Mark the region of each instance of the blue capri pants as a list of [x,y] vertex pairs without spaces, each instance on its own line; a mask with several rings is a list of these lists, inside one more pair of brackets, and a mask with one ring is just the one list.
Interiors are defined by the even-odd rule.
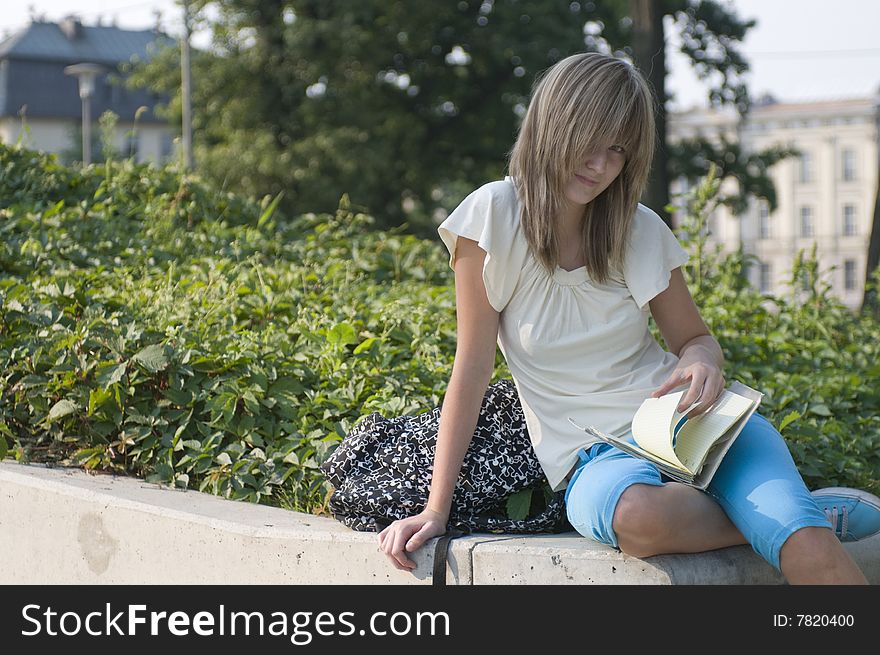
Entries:
[[[757,553],[778,570],[781,547],[788,537],[798,529],[809,526],[832,528],[830,522],[814,500],[801,477],[782,437],[767,419],[755,412],[750,418],[718,469],[706,492],[714,498]],[[628,486],[639,483],[659,486],[672,480],[651,463],[631,456],[604,441],[582,449],[578,454],[580,460],[567,486],[565,497],[569,522],[581,535],[619,549],[617,537],[612,529],[612,520],[618,500]]]

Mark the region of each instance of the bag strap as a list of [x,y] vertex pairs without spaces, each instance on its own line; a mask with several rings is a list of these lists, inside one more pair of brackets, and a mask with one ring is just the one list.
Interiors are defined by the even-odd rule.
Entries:
[[450,528],[438,540],[434,550],[432,581],[432,586],[446,586],[446,573],[448,554],[448,550],[451,540],[466,535],[470,533],[469,529]]
[[[465,525],[464,529],[456,528],[448,528],[446,532],[438,539],[434,549],[432,580],[432,586],[446,586],[446,571],[448,556],[448,550],[451,540],[466,535],[471,532]],[[374,522],[375,532],[379,533],[394,521],[385,518],[375,517]]]

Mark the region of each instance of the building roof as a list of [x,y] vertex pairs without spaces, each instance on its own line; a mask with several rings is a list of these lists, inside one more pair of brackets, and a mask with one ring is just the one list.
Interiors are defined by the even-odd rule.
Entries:
[[795,113],[814,114],[861,113],[870,113],[875,111],[879,100],[873,97],[853,97],[851,98],[833,98],[813,101],[791,102],[775,102],[753,107],[751,111],[752,115],[764,117],[774,115]]
[[130,60],[132,56],[147,58],[149,43],[170,39],[166,34],[152,30],[126,30],[113,26],[89,26],[69,17],[60,23],[35,21],[0,42],[0,59],[35,59],[71,62],[87,61],[114,65]]
[[65,74],[64,69],[71,64],[90,63],[104,66],[107,73],[98,77],[92,100],[93,115],[97,118],[103,111],[110,110],[117,114],[122,122],[130,122],[141,105],[150,110],[140,118],[144,122],[161,122],[153,114],[152,108],[161,97],[147,89],[132,90],[111,82],[110,77],[118,72],[119,64],[137,58],[147,60],[152,54],[152,44],[172,43],[168,35],[152,30],[127,30],[112,26],[88,26],[73,18],[67,18],[58,23],[35,21],[0,42],[0,116],[16,116],[23,110],[27,116],[36,118],[73,119],[81,117],[82,109],[75,78]]

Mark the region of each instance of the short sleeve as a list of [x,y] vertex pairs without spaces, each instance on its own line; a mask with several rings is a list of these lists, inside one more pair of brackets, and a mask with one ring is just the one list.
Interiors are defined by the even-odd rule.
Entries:
[[518,206],[512,184],[505,180],[486,184],[472,192],[456,208],[438,227],[438,232],[450,255],[449,265],[454,268],[455,252],[458,237],[464,237],[475,241],[487,253],[483,264],[483,279],[489,302],[496,311],[501,312],[510,300],[519,278],[523,254],[523,240],[519,232]]
[[672,270],[686,264],[690,256],[681,246],[672,232],[662,219],[655,212],[640,203],[633,220],[624,270],[624,278],[632,296],[640,310],[647,311],[648,302],[668,287]]

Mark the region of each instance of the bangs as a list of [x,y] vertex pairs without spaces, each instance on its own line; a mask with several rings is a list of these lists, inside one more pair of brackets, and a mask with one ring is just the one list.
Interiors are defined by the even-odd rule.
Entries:
[[561,144],[561,160],[567,168],[564,174],[569,175],[582,164],[589,154],[616,144],[625,147],[627,158],[645,155],[647,143],[651,141],[652,108],[644,102],[644,97],[625,69],[621,68],[620,74],[595,85],[588,84],[580,96],[572,99],[571,112],[558,127],[565,133],[556,141]]

